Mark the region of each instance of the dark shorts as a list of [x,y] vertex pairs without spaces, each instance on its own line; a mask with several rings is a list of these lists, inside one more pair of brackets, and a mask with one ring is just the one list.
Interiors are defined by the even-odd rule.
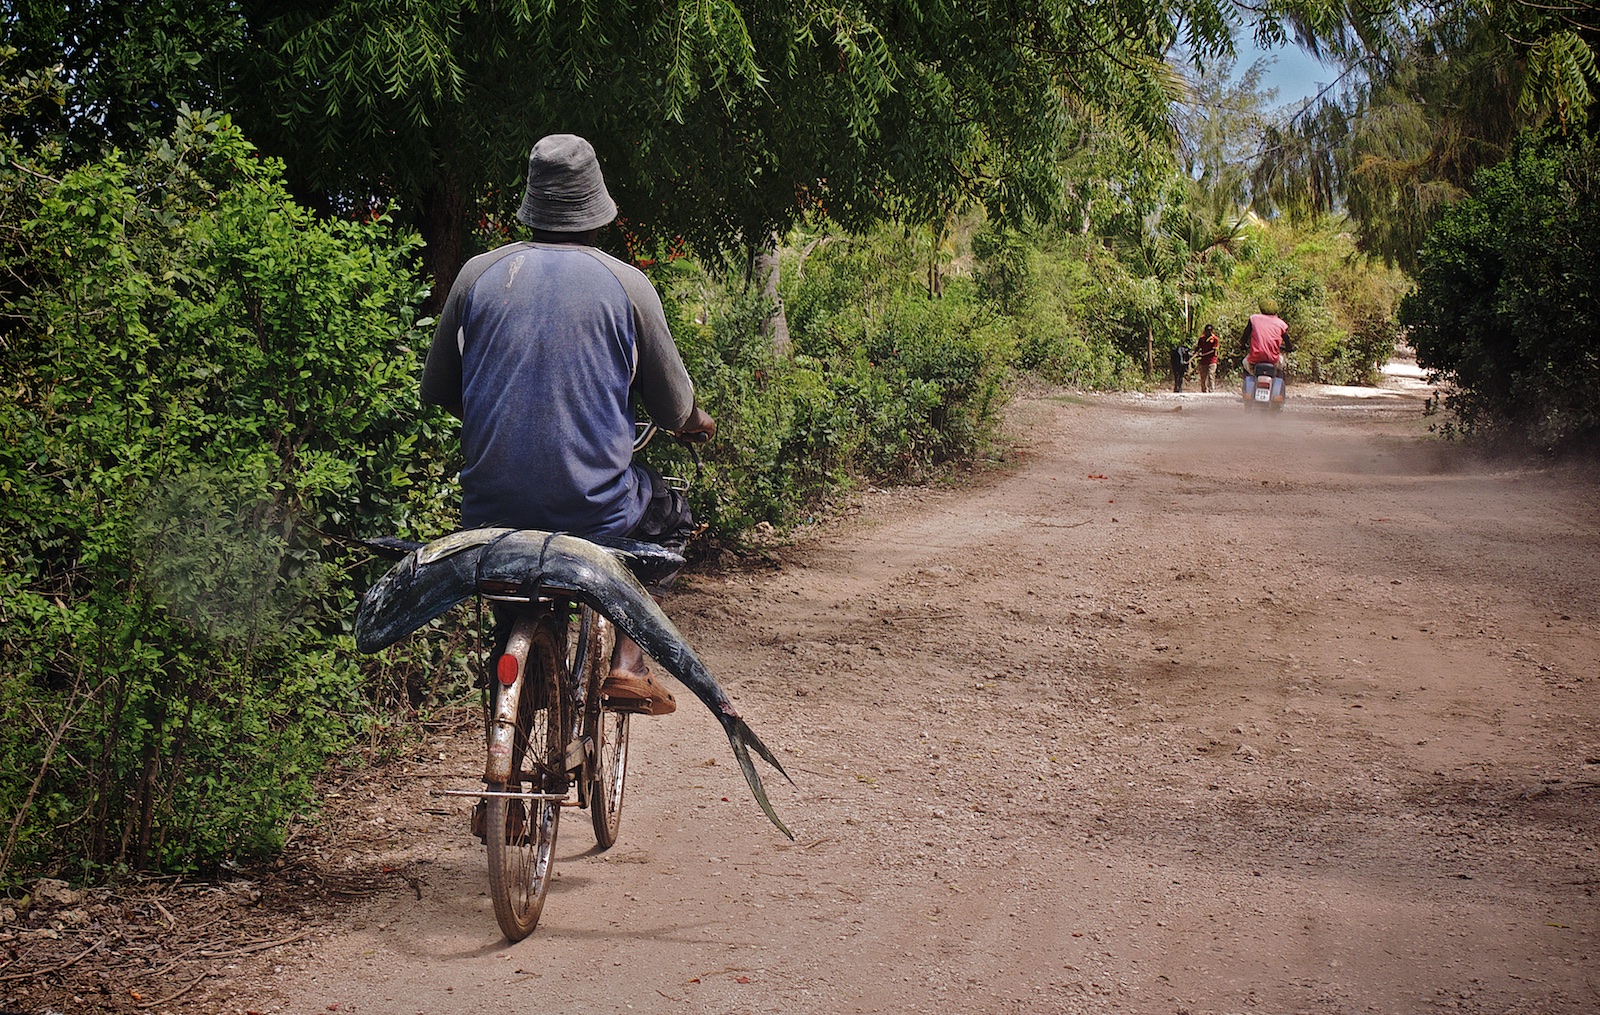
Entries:
[[664,546],[681,553],[694,529],[694,522],[688,501],[682,492],[671,488],[658,471],[643,465],[642,469],[650,484],[650,496],[640,521],[627,533],[625,537]]

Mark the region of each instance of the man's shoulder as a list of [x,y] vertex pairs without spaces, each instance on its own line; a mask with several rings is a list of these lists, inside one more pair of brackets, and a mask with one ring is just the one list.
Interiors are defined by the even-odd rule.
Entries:
[[497,263],[508,255],[531,248],[531,244],[524,242],[513,242],[471,257],[462,266],[452,286],[452,293],[459,293],[458,298],[462,297]]
[[505,256],[520,250],[529,250],[534,245],[526,241],[517,241],[502,245],[469,258],[463,266],[463,270],[476,267],[480,268],[493,264]]
[[598,261],[619,278],[626,278],[632,281],[640,281],[648,283],[648,278],[640,269],[598,248],[589,246],[579,248]]
[[636,308],[651,312],[658,312],[660,297],[646,274],[638,268],[595,247],[582,247],[583,251],[591,256],[613,276],[621,286],[628,299]]

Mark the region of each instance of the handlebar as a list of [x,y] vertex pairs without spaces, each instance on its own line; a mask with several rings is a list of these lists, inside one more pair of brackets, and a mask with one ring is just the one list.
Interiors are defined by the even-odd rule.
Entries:
[[[648,445],[658,432],[663,432],[663,428],[652,422],[636,423],[636,432],[633,444],[633,451],[638,452]],[[696,445],[703,444],[711,440],[711,435],[704,431],[665,431],[681,444],[692,449]]]

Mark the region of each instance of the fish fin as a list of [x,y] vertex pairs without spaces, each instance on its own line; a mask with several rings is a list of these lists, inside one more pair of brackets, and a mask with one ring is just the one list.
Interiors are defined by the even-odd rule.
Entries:
[[793,780],[787,774],[771,753],[741,718],[724,714],[719,716],[726,731],[732,748],[749,788],[763,812],[773,824],[791,840],[795,838],[794,834],[777,815],[768,798],[761,779],[750,756],[749,748],[754,747],[758,754],[793,784]]

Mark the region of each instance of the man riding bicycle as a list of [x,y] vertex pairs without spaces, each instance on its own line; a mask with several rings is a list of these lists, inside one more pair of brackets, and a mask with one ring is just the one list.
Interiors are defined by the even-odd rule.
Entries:
[[[695,402],[695,393],[667,325],[659,296],[641,271],[593,247],[599,230],[617,217],[592,145],[580,136],[561,134],[543,137],[531,151],[526,190],[517,218],[532,229],[533,240],[508,244],[469,260],[453,284],[437,324],[421,381],[421,400],[443,407],[462,421],[462,521],[465,526],[501,526],[566,532],[587,537],[620,536],[681,549],[694,525],[686,500],[655,471],[632,460],[635,397],[663,429],[703,440],[715,434],[715,421]],[[655,680],[637,643],[621,636],[602,690],[614,706],[658,716],[675,710],[674,698]]]

